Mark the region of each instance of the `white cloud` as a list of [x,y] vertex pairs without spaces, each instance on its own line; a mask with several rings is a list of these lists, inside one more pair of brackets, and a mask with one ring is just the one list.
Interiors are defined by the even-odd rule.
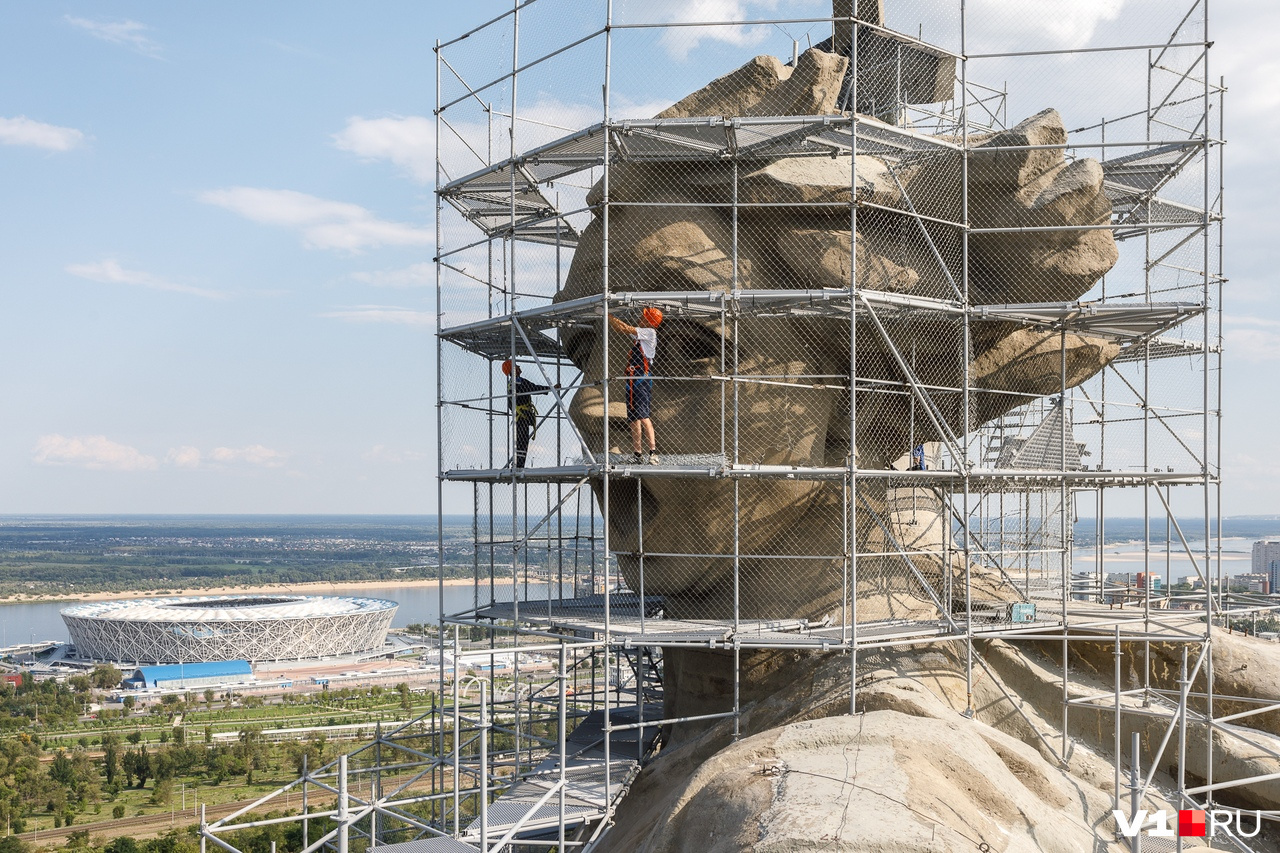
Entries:
[[[619,23],[656,23],[741,22],[756,16],[751,7],[767,11],[777,6],[775,2],[751,2],[747,0],[649,0],[649,2],[630,4],[619,16]],[[764,40],[770,32],[767,26],[728,26],[689,27],[684,26],[665,29],[659,40],[670,57],[682,62],[704,41],[717,41],[739,47],[748,47]]]
[[[537,99],[519,108],[516,126],[517,149],[525,152],[602,121],[602,104],[565,101],[540,95]],[[505,119],[497,118],[493,123],[469,121],[454,121],[452,125],[443,129],[439,144],[446,179],[458,177],[484,167],[485,163],[481,158],[489,149],[491,131],[495,159],[502,160],[508,155],[510,142]],[[655,100],[636,102],[616,94],[612,96],[611,115],[614,120],[651,118],[671,105],[672,100]],[[559,187],[574,181],[573,177],[556,183]]]
[[350,322],[363,323],[376,323],[417,326],[430,326],[434,324],[434,314],[428,312],[392,306],[362,305],[324,313],[318,316]]
[[65,15],[64,19],[72,25],[87,32],[94,37],[104,41],[129,47],[141,54],[159,59],[162,47],[143,34],[150,29],[147,25],[132,20],[114,21],[97,21]]
[[431,454],[422,451],[406,450],[389,448],[384,445],[376,445],[361,456],[365,461],[396,464],[411,463],[417,463],[429,461],[433,458]]
[[1280,129],[1280,89],[1274,83],[1280,73],[1280,62],[1272,47],[1275,32],[1280,23],[1280,5],[1269,2],[1242,2],[1222,5],[1215,11],[1212,36],[1217,46],[1210,53],[1211,75],[1215,82],[1221,73],[1231,89],[1226,97],[1227,129],[1230,142],[1227,148],[1228,169],[1250,168],[1245,182],[1228,181],[1242,190],[1230,207],[1233,221],[1247,225],[1249,221],[1241,216],[1241,196],[1261,195],[1263,203],[1270,207],[1276,164],[1274,140]]
[[139,471],[156,469],[158,465],[156,458],[144,454],[132,447],[114,442],[101,435],[68,437],[58,434],[48,434],[39,438],[34,449],[33,462],[43,465],[74,466],[97,470]]
[[1263,328],[1235,328],[1224,331],[1228,358],[1241,360],[1252,363],[1270,362],[1280,360],[1280,333]]
[[335,146],[369,160],[387,160],[404,170],[416,181],[427,184],[435,180],[435,134],[432,120],[422,116],[399,116],[371,119],[356,116],[348,119],[345,129],[333,135]]
[[34,147],[52,151],[66,151],[78,147],[85,142],[85,134],[78,129],[43,123],[21,115],[12,118],[0,117],[0,144]]
[[[1023,0],[971,0],[968,8],[969,22],[973,32],[981,34],[984,49],[1015,41],[1026,44],[1035,39],[1045,39],[1045,48],[1072,48],[1085,46],[1101,23],[1115,20],[1120,14],[1126,0],[1074,0],[1041,5],[1028,4]],[[993,39],[996,44],[988,44],[987,39]]]
[[382,287],[420,287],[434,283],[435,277],[435,265],[430,262],[423,262],[399,269],[352,273],[352,278],[366,284]]
[[216,447],[207,453],[194,446],[182,446],[170,449],[165,456],[165,464],[184,469],[212,469],[224,468],[229,465],[238,464],[272,468],[281,467],[285,462],[286,454],[256,443],[242,448]]
[[227,464],[232,463],[241,463],[263,467],[279,467],[283,465],[285,460],[285,454],[258,444],[240,448],[216,447],[209,453],[209,458],[215,462]]
[[224,293],[172,282],[143,271],[124,269],[115,259],[105,259],[96,263],[72,264],[64,268],[66,272],[81,278],[104,283],[134,285],[162,291],[182,293],[210,299],[221,299],[226,297]]
[[165,463],[180,468],[193,469],[201,467],[202,452],[197,448],[189,446],[184,446],[176,448],[172,448],[166,453]]
[[1223,316],[1224,326],[1223,334],[1228,358],[1255,364],[1280,360],[1280,320],[1242,314],[1229,314]]
[[351,253],[382,246],[428,246],[435,240],[432,230],[425,227],[379,219],[368,210],[356,204],[325,199],[296,191],[243,187],[232,187],[204,192],[199,197],[201,201],[227,209],[257,223],[291,228],[301,232],[304,245],[309,248],[346,250]]

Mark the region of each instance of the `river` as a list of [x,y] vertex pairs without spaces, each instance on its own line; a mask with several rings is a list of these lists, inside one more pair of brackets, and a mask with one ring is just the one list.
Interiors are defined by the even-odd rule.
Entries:
[[[77,603],[65,601],[0,604],[0,646],[35,640],[68,641],[68,635],[59,610]],[[394,620],[395,628],[414,623],[434,623],[439,615],[439,595],[437,586],[387,586],[335,589],[333,594],[391,599],[401,604]],[[1136,573],[1145,570],[1141,544],[1131,542],[1107,545],[1105,557],[1105,569],[1108,574]],[[1223,573],[1229,577],[1248,571],[1250,565],[1249,540],[1224,536]],[[445,612],[456,613],[469,607],[474,599],[471,585],[452,585],[445,588]],[[1176,543],[1168,559],[1168,572],[1173,582],[1196,574],[1196,568]],[[1074,555],[1074,571],[1089,571],[1094,568],[1095,552],[1091,549],[1077,549]],[[1152,553],[1149,569],[1163,580],[1166,572],[1166,556],[1162,553]],[[529,599],[545,599],[548,584],[529,583]],[[1191,542],[1198,563],[1203,563],[1203,542]],[[510,600],[511,586],[498,585],[498,599]],[[258,592],[273,593],[279,589],[266,589]]]
[[[56,640],[65,642],[70,638],[60,615],[62,609],[80,603],[72,601],[49,601],[44,602],[0,604],[0,647],[30,641]],[[437,586],[403,586],[387,585],[336,589],[330,594],[389,599],[401,604],[392,623],[395,628],[414,623],[435,623],[439,613],[439,591]],[[473,603],[473,587],[469,585],[449,585],[444,590],[446,612],[453,613],[466,609]],[[549,584],[529,583],[529,599],[545,599]],[[497,586],[498,600],[510,600],[511,585]],[[278,588],[254,591],[266,594],[281,592]],[[482,589],[482,599],[488,597]],[[324,594],[316,591],[307,594]]]

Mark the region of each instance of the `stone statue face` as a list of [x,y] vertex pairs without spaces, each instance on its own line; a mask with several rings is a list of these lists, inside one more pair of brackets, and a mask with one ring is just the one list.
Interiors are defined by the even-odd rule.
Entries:
[[[1032,398],[1062,389],[1063,341],[1059,334],[1004,323],[973,324],[966,365],[963,322],[927,312],[857,321],[856,440],[850,437],[850,326],[847,315],[756,311],[725,315],[665,305],[654,368],[653,416],[660,455],[719,455],[743,465],[842,467],[852,452],[861,468],[885,469],[918,444],[944,438],[904,386],[903,361],[925,387],[948,431],[956,436]],[[870,156],[788,158],[740,163],[736,178],[737,215],[721,204],[735,197],[732,163],[613,167],[608,225],[610,292],[848,289],[853,251],[860,289],[955,300],[955,283],[963,283],[959,228],[921,225],[901,213],[860,206],[856,239],[850,229],[850,197],[902,211],[910,204],[923,215],[952,220],[959,218],[960,157],[942,146],[935,154],[893,161]],[[740,553],[739,612],[746,617],[821,617],[838,602],[844,548],[847,500],[859,505],[859,549],[885,550],[886,494],[871,484],[847,498],[839,481],[770,478],[733,481],[705,477],[612,479],[609,494],[610,544],[631,587],[639,589],[642,551],[645,591],[667,595],[669,614],[721,618],[732,613],[733,553]],[[1111,210],[1101,191],[1101,171],[1093,161],[1065,162],[1060,149],[972,154],[969,187],[970,221],[979,225],[1107,222]],[[969,301],[979,304],[1068,300],[1082,296],[1117,260],[1109,230],[972,236],[970,246]],[[723,115],[798,108],[834,112],[815,92],[838,91],[846,60],[813,49],[793,71],[764,56],[675,105],[663,115]],[[624,372],[630,339],[611,332],[607,370],[602,324],[565,333],[565,347],[585,376],[570,413],[594,452],[603,447],[606,420],[611,448],[629,453]],[[602,292],[605,225],[599,215],[584,232],[558,302]],[[1066,139],[1056,112],[1047,111],[980,142],[988,147],[1058,144]],[[1084,381],[1118,353],[1114,343],[1070,335],[1066,342],[1068,387]],[[610,376],[608,413],[599,380]],[[872,525],[863,509],[878,508],[882,520]],[[961,388],[967,380],[972,389],[966,414]],[[639,310],[615,309],[634,325]],[[926,524],[940,538],[946,525]]]

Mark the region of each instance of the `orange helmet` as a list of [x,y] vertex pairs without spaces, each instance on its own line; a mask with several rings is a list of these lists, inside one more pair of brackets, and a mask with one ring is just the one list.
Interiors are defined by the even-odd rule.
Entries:
[[642,317],[646,325],[653,328],[659,327],[663,320],[663,314],[661,310],[655,307],[647,307],[642,310]]
[[[513,361],[507,358],[502,364],[501,368],[504,375],[511,376],[513,369]],[[515,369],[518,374],[519,368],[515,367]]]

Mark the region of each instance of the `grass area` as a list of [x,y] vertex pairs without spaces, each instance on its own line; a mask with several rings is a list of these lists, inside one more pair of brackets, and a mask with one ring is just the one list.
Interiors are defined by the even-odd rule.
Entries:
[[[265,705],[261,707],[200,710],[189,710],[182,715],[186,737],[193,742],[201,742],[207,727],[212,733],[238,732],[251,725],[265,729],[357,724],[368,724],[371,729],[379,721],[401,720],[427,713],[431,702],[420,694],[413,694],[414,701],[408,711],[402,708],[397,697],[388,701],[365,707],[344,707],[340,704]],[[162,735],[171,739],[174,726],[167,718],[144,713],[109,721],[96,720],[41,732],[41,737],[51,747],[59,745],[69,748],[78,744],[80,738],[87,738],[90,749],[108,732],[123,736],[140,731],[143,744],[162,744]]]
[[[112,820],[116,805],[124,808],[124,817],[151,815],[174,815],[176,827],[198,821],[198,804],[209,806],[256,799],[297,779],[293,768],[285,761],[256,772],[253,784],[245,784],[243,777],[228,779],[217,785],[196,775],[178,777],[172,780],[171,794],[166,803],[152,803],[156,782],[150,779],[143,788],[122,788],[114,798],[107,796],[83,813],[76,815],[75,826]],[[26,816],[25,832],[44,832],[55,828],[55,817],[51,814],[31,813]],[[300,796],[294,794],[290,806],[297,809],[301,802]],[[186,811],[182,809],[184,787],[186,800]]]

